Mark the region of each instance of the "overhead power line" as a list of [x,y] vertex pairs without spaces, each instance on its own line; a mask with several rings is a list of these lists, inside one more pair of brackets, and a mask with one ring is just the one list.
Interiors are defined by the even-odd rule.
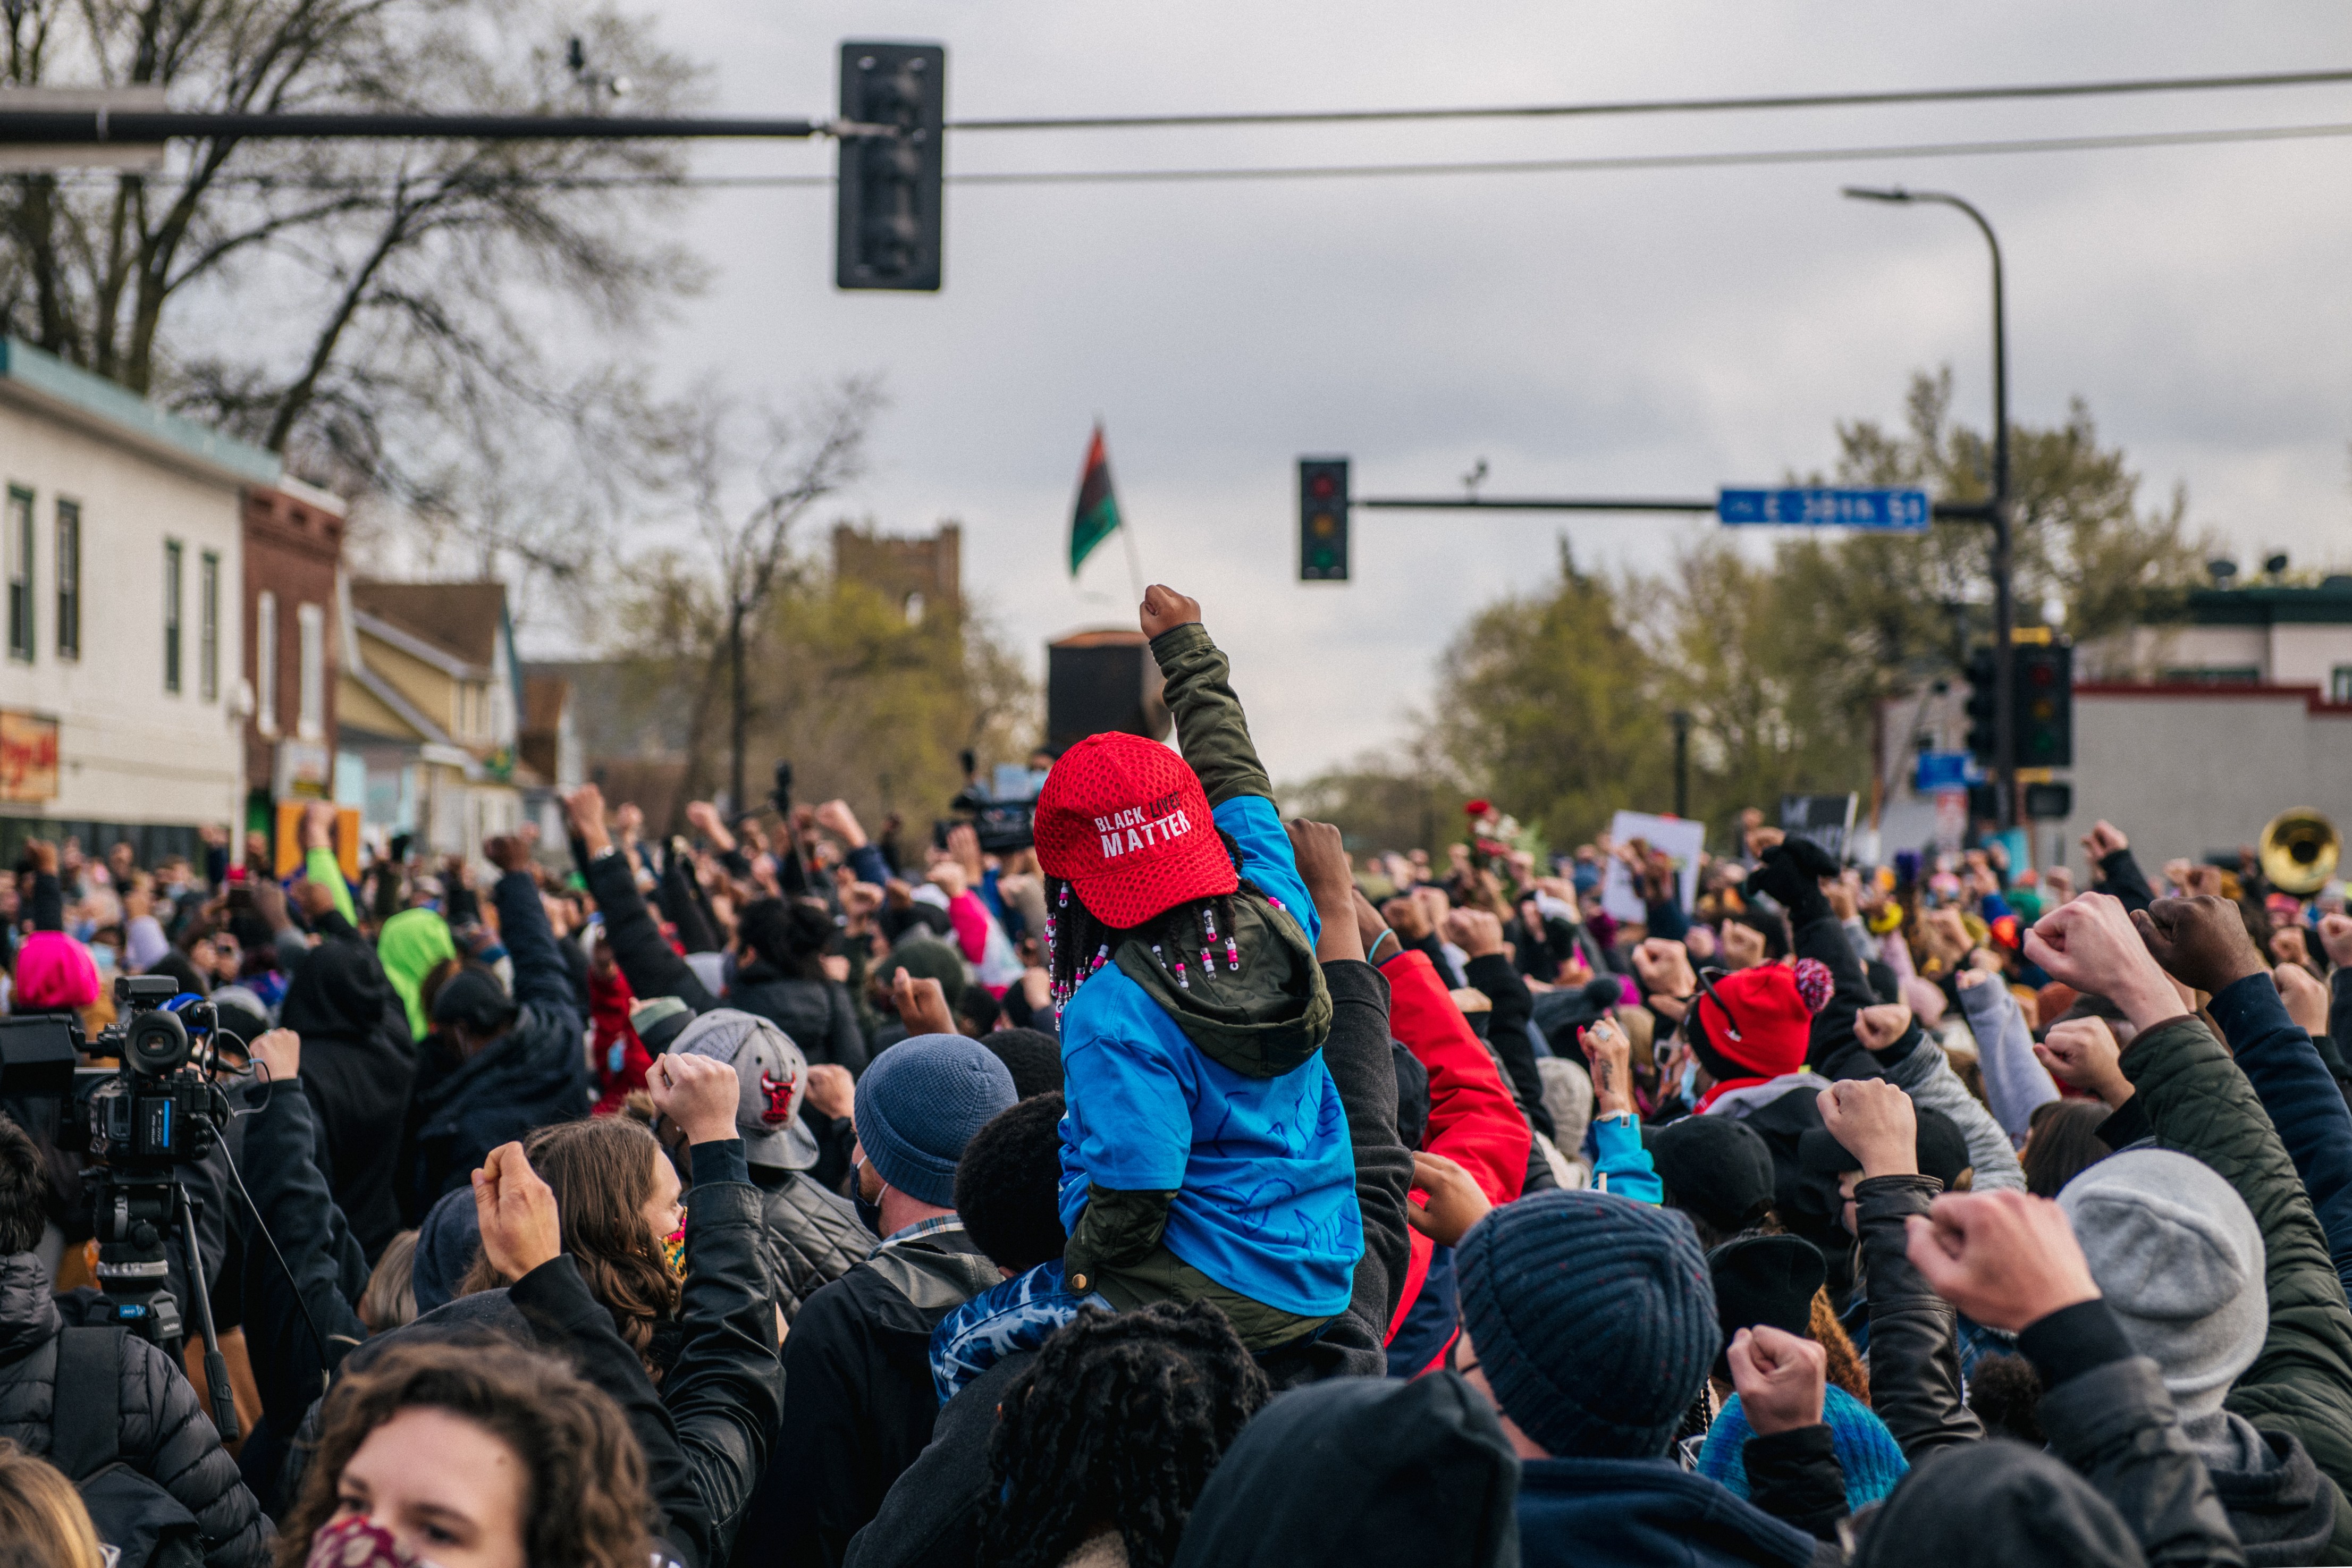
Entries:
[[[2021,154],[2336,139],[2352,136],[2352,121],[2299,125],[1987,141],[1513,160],[1137,169],[970,172],[945,175],[947,184],[1001,186],[1259,182],[1586,173]],[[706,175],[510,175],[485,170],[464,180],[469,186],[590,190],[644,187],[680,189],[779,189],[831,187],[836,181],[831,174]],[[390,179],[235,174],[214,175],[208,184],[257,189],[368,192],[394,187]],[[54,176],[63,184],[111,184],[124,174],[67,171]],[[184,184],[184,175],[135,175],[148,184]]]
[[1259,125],[1328,124],[1761,110],[2070,98],[2326,85],[2352,82],[2352,68],[2179,78],[2132,79],[2084,82],[1671,100],[1643,100],[1507,106],[1373,110],[1284,110],[1180,114],[966,119],[948,121],[950,131],[1014,132],[1107,129],[1202,128]]
[[[2315,124],[2011,140],[1517,160],[1109,170],[975,172],[945,175],[948,184],[998,186],[1221,183],[1583,173],[2022,154],[2334,139],[2352,136],[2352,121]],[[644,187],[698,189],[776,189],[831,187],[833,174],[650,175],[581,176],[507,175],[485,172],[467,182],[484,188],[505,186],[581,190]],[[215,176],[211,184],[251,188],[362,192],[391,187],[386,180],[236,174]],[[116,175],[67,176],[74,184],[112,183]],[[178,184],[176,176],[145,176],[151,184]]]

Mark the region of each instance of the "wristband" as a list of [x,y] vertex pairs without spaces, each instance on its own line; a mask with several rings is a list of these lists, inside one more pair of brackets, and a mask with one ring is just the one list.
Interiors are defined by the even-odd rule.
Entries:
[[1382,942],[1392,940],[1397,942],[1397,953],[1401,954],[1403,950],[1402,939],[1397,937],[1392,928],[1384,928],[1367,951],[1366,962],[1377,963]]

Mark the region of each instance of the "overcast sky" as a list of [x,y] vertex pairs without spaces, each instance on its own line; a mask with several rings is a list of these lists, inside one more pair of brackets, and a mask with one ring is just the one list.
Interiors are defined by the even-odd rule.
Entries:
[[[1285,781],[1396,739],[1429,698],[1437,654],[1475,608],[1553,570],[1557,519],[1358,514],[1352,584],[1296,583],[1293,460],[1303,452],[1351,454],[1359,494],[1447,491],[1484,456],[1490,493],[1690,494],[1830,464],[1838,418],[1897,418],[1909,374],[1949,363],[1962,416],[1982,426],[1990,395],[1986,252],[1958,213],[1841,201],[1841,183],[1895,182],[1965,194],[1992,217],[2008,255],[2012,416],[2055,423],[2078,395],[2141,471],[2151,501],[2186,486],[2192,518],[2239,550],[2352,566],[2352,138],[2255,144],[1769,167],[1150,187],[950,188],[944,290],[936,297],[834,292],[830,195],[822,189],[716,192],[699,197],[686,236],[720,271],[661,340],[668,367],[782,399],[842,372],[881,372],[894,401],[876,433],[874,471],[848,508],[902,533],[962,521],[967,591],[1039,668],[1045,639],[1085,625],[1133,624],[1126,556],[1106,547],[1074,585],[1064,565],[1068,514],[1089,425],[1099,416],[1146,572],[1202,598],[1275,774]],[[788,6],[666,0],[663,37],[712,68],[709,111],[830,114],[840,39],[896,37],[947,46],[950,116],[1419,106],[1840,90],[2284,70],[2352,65],[2352,7],[2308,4],[1584,4],[1197,1],[1171,6],[995,0],[820,0]],[[1879,144],[2352,121],[2352,86],[2085,100],[1416,126],[963,135],[950,142],[950,171],[1546,157]],[[1565,523],[1580,562],[1656,571],[1711,524],[1612,517]],[[829,144],[707,148],[705,172],[824,173]]]

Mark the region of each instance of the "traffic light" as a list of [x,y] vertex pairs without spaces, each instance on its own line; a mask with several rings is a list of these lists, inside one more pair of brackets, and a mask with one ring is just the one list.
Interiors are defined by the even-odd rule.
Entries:
[[2011,649],[2017,762],[2021,769],[2072,766],[2072,649],[2069,644],[2054,642],[2040,645],[2018,645]]
[[1343,582],[1349,580],[1349,460],[1343,458],[1303,458],[1299,460],[1299,575],[1302,582],[1327,581]]
[[1991,647],[1981,647],[1971,652],[1965,674],[1970,688],[1965,707],[1969,723],[1966,740],[1967,748],[1979,765],[1991,770],[1996,764],[1997,738],[1996,721],[1997,694],[1995,656]]
[[942,132],[944,118],[944,49],[940,46],[849,42],[841,45],[838,117],[850,127],[889,127],[889,132],[840,135],[836,197],[836,286],[843,289],[938,290],[940,287],[942,229]]

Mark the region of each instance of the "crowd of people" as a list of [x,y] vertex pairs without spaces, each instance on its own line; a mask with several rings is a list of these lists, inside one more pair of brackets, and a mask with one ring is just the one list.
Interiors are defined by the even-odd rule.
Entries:
[[[1192,599],[1154,586],[1140,606],[1181,747],[1098,734],[1050,760],[1027,847],[989,853],[964,826],[910,853],[840,802],[736,816],[698,802],[673,836],[587,786],[565,801],[566,845],[514,834],[481,847],[491,872],[387,852],[347,878],[327,807],[306,814],[293,875],[208,833],[203,866],[34,842],[0,893],[6,1049],[69,1022],[89,1068],[108,1067],[126,975],[169,976],[226,1119],[183,1168],[197,1245],[132,1281],[100,1246],[74,1095],[0,1079],[0,1564],[330,1567],[1208,1568],[1222,1565],[2352,1563],[2352,922],[2340,898],[2296,899],[2241,867],[2169,863],[2153,885],[2112,825],[2084,839],[2085,886],[1983,847],[1862,867],[1751,816],[1695,868],[1636,842],[1542,854],[1482,801],[1461,844],[1350,860],[1336,827],[1279,817],[1229,669]],[[160,1282],[222,1342],[125,1331],[121,1297]],[[1643,918],[1603,908],[1612,871]]]

